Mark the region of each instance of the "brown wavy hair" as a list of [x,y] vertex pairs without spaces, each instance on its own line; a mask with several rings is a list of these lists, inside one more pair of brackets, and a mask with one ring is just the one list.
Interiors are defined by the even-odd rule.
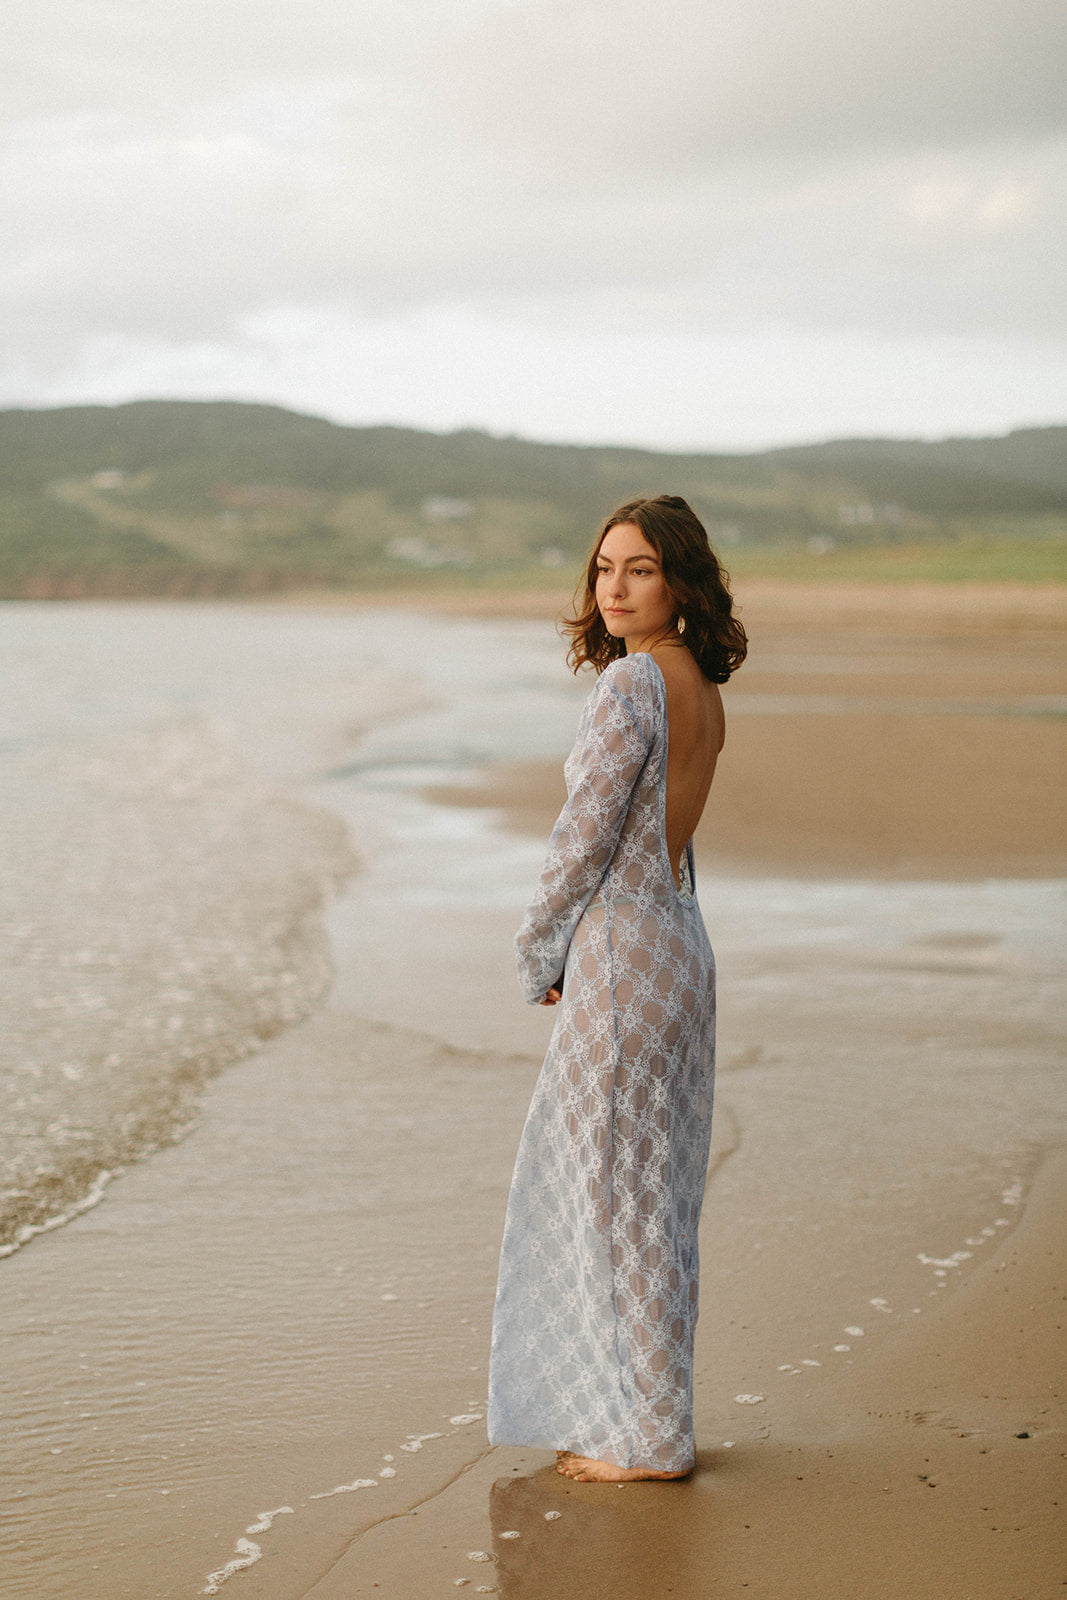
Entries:
[[562,618],[561,629],[572,641],[566,658],[576,673],[587,661],[599,672],[627,652],[624,641],[609,634],[596,602],[597,561],[603,539],[614,526],[634,523],[660,558],[664,579],[676,609],[676,621],[684,621],[682,640],[709,681],[721,684],[742,664],[747,652],[747,636],[739,619],[734,613],[727,575],[711,548],[705,528],[686,501],[679,496],[664,495],[627,502],[610,515],[597,535],[587,566],[584,583],[580,583],[573,604],[574,616]]

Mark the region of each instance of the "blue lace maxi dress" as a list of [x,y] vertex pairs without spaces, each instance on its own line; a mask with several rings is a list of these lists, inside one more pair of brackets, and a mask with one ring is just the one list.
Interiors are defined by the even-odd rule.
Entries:
[[529,1002],[537,1004],[565,972],[562,1002],[522,1136],[507,1212],[493,1327],[488,1424],[491,1442],[563,1449],[623,1466],[682,1472],[693,1464],[692,1363],[698,1289],[698,1225],[707,1169],[714,1077],[715,973],[712,951],[694,893],[692,845],[684,851],[681,890],[674,883],[664,836],[668,727],[664,678],[650,654],[638,653],[612,663],[600,676],[583,711],[575,747],[565,766],[569,798],[553,830],[544,869],[516,941],[521,986]]

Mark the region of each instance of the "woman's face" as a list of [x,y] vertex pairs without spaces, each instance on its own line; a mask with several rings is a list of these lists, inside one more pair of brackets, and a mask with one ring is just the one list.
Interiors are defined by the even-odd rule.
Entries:
[[626,642],[628,650],[638,649],[672,629],[675,608],[664,578],[659,557],[638,526],[629,522],[613,526],[604,537],[597,556],[596,602],[609,634]]

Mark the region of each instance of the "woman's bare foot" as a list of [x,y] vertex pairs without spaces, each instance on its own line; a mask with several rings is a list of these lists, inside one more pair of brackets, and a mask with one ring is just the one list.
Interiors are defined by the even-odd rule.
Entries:
[[692,1469],[674,1472],[658,1471],[642,1467],[622,1468],[612,1463],[592,1459],[564,1451],[557,1451],[557,1472],[579,1482],[611,1482],[618,1483],[649,1480],[671,1480],[685,1478]]

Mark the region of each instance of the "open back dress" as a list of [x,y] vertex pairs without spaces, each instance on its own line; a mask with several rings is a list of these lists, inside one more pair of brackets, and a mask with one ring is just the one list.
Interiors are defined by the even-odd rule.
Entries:
[[621,1466],[683,1472],[693,1465],[692,1371],[698,1288],[698,1230],[710,1141],[714,1070],[715,976],[713,955],[695,895],[692,843],[683,852],[680,887],[675,884],[664,833],[669,722],[664,677],[650,653],[635,653],[606,667],[584,707],[574,750],[565,765],[568,799],[552,833],[545,865],[516,941],[520,983],[530,1004],[564,981],[556,1022],[521,1140],[508,1206],[493,1327],[488,1424],[491,1442],[565,1450]]

